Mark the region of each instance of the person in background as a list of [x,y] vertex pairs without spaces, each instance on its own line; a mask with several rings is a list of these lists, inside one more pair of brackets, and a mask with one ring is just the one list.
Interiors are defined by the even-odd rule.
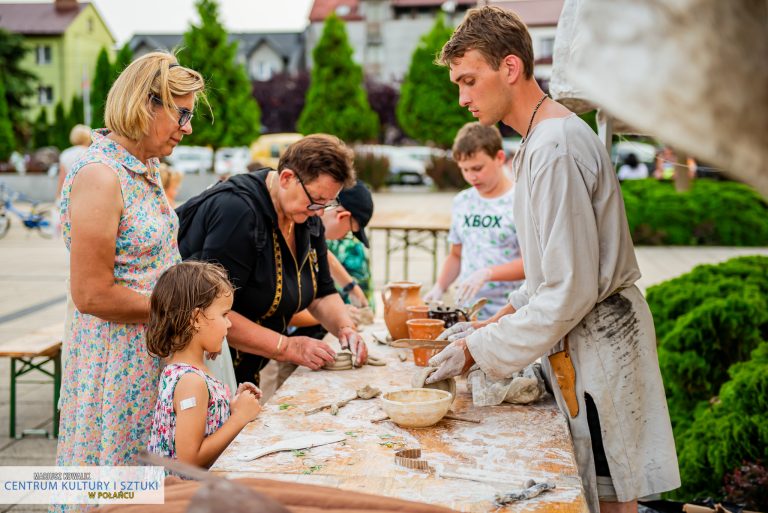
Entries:
[[181,183],[183,179],[183,174],[164,163],[160,165],[160,170],[159,170],[164,191],[172,207],[175,208],[176,204],[176,198],[180,189]]
[[650,175],[647,167],[644,163],[638,161],[637,156],[633,153],[628,153],[624,160],[624,164],[620,168],[618,172],[618,177],[619,181],[645,179]]
[[71,130],[69,136],[70,143],[72,146],[62,151],[59,157],[58,182],[57,185],[57,198],[60,198],[61,192],[65,178],[75,164],[85,153],[91,143],[91,128],[82,124],[77,124]]
[[251,383],[242,383],[235,392],[211,375],[205,364],[205,353],[218,353],[231,323],[228,318],[232,306],[234,291],[225,269],[215,264],[196,262],[183,262],[168,269],[160,277],[151,295],[149,320],[146,339],[147,348],[150,353],[166,360],[159,382],[157,401],[153,416],[148,451],[163,456],[206,468],[214,462],[247,424],[256,418],[261,409],[259,402],[261,391]]
[[[678,157],[674,150],[669,146],[665,146],[657,155],[656,160],[656,164],[654,172],[654,179],[672,181],[675,177],[675,170],[677,165],[683,165],[678,163]],[[688,178],[693,180],[696,176],[697,163],[692,157],[687,157],[685,166],[688,168]]]
[[460,129],[453,144],[452,153],[462,172],[463,178],[473,187],[459,193],[454,200],[452,208],[452,222],[448,237],[451,247],[434,287],[423,297],[426,302],[440,301],[448,287],[458,279],[459,286],[455,296],[456,306],[467,306],[474,298],[485,297],[489,301],[480,312],[480,318],[484,319],[493,315],[507,303],[507,295],[519,287],[524,277],[523,267],[513,214],[514,183],[504,170],[505,156],[502,146],[502,138],[497,128],[474,122],[465,125]]
[[[145,450],[149,441],[151,417],[161,362],[147,353],[145,340],[150,294],[161,273],[180,261],[176,238],[178,220],[164,195],[159,174],[159,158],[168,156],[186,135],[192,134],[191,121],[198,98],[204,98],[204,80],[198,72],[180,65],[173,54],[154,51],[135,60],[117,77],[108,94],[105,110],[106,129],[94,130],[93,143],[67,174],[63,184],[61,213],[64,241],[70,253],[72,295],[76,308],[61,390],[61,430],[58,442],[57,466],[136,465],[138,452]],[[58,505],[54,509],[81,509],[75,506]]]

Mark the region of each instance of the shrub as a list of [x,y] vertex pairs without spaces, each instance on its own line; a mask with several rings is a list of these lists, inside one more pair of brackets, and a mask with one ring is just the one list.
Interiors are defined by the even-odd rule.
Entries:
[[764,342],[753,352],[750,361],[735,364],[729,370],[730,380],[721,387],[719,397],[713,404],[700,407],[691,426],[677,440],[681,475],[683,486],[674,494],[682,496],[716,496],[722,494],[720,477],[730,472],[744,460],[756,461],[768,459],[768,342]]
[[464,179],[458,165],[453,159],[446,157],[440,157],[432,156],[426,170],[427,174],[433,180],[436,187],[440,190],[460,190],[468,187],[467,183]]
[[710,399],[728,378],[727,370],[731,364],[746,360],[753,349],[763,340],[768,340],[768,257],[738,257],[722,264],[699,266],[689,273],[650,288],[646,296],[654,318],[659,348],[659,360],[673,424],[677,433],[691,422],[697,403]]
[[714,245],[737,246],[768,246],[768,206],[758,193],[746,185],[733,182],[717,182],[706,180],[697,180],[692,183],[691,190],[685,193],[675,192],[673,184],[649,179],[623,182],[622,189],[629,225],[633,240],[636,244],[659,245]]
[[768,469],[759,462],[752,462],[744,461],[741,465],[725,477],[725,484],[724,488],[727,500],[731,502],[745,505],[745,509],[768,511]]
[[360,152],[356,151],[355,154],[354,164],[358,178],[362,180],[371,187],[372,190],[377,191],[381,189],[385,184],[389,175],[390,169],[389,158],[382,156],[377,156],[368,152]]

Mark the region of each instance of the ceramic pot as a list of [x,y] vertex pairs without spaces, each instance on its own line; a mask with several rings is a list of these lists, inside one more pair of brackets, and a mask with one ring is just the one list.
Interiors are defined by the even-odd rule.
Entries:
[[406,323],[407,319],[407,307],[419,305],[424,305],[419,293],[421,287],[421,283],[401,281],[387,284],[382,292],[382,298],[384,306],[384,319],[389,332],[393,340],[403,339],[408,337],[408,331]]
[[427,367],[431,358],[442,351],[446,347],[447,343],[443,344],[433,343],[428,342],[423,345],[416,346],[412,349],[415,365],[421,367]]
[[468,320],[465,312],[460,309],[443,306],[437,306],[430,309],[427,316],[431,319],[440,319],[444,321],[446,329],[452,326],[458,322],[466,321]]
[[427,319],[429,311],[429,306],[425,305],[416,305],[414,306],[410,306],[406,308],[408,320],[415,319]]
[[436,339],[444,330],[444,321],[440,319],[411,319],[406,322],[408,333],[410,339],[429,340],[431,341]]

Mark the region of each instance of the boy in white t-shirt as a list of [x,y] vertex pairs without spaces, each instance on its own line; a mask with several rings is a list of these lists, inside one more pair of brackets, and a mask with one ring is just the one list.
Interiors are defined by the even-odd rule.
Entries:
[[451,228],[448,237],[451,247],[436,283],[423,299],[427,302],[439,301],[452,282],[457,281],[458,287],[455,296],[455,304],[460,307],[470,305],[475,298],[486,297],[489,303],[480,311],[480,319],[492,316],[507,303],[507,295],[521,285],[524,278],[523,266],[513,216],[514,184],[503,168],[505,160],[501,136],[497,128],[486,126],[473,122],[462,127],[456,136],[452,150],[453,157],[460,167],[464,178],[473,187],[459,193],[453,201]]

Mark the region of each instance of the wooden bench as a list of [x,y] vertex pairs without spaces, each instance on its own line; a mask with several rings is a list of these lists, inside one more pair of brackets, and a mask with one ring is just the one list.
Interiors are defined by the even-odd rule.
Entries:
[[[40,329],[7,342],[0,344],[0,357],[10,357],[10,422],[9,437],[14,438],[20,438],[25,435],[38,434],[43,434],[51,438],[58,437],[59,421],[57,407],[59,398],[61,382],[61,354],[63,323],[59,323]],[[16,432],[16,387],[18,378],[35,370],[53,378],[53,429],[51,434],[46,430],[29,429],[25,430],[17,437]],[[48,370],[42,367],[53,360],[54,372]]]

